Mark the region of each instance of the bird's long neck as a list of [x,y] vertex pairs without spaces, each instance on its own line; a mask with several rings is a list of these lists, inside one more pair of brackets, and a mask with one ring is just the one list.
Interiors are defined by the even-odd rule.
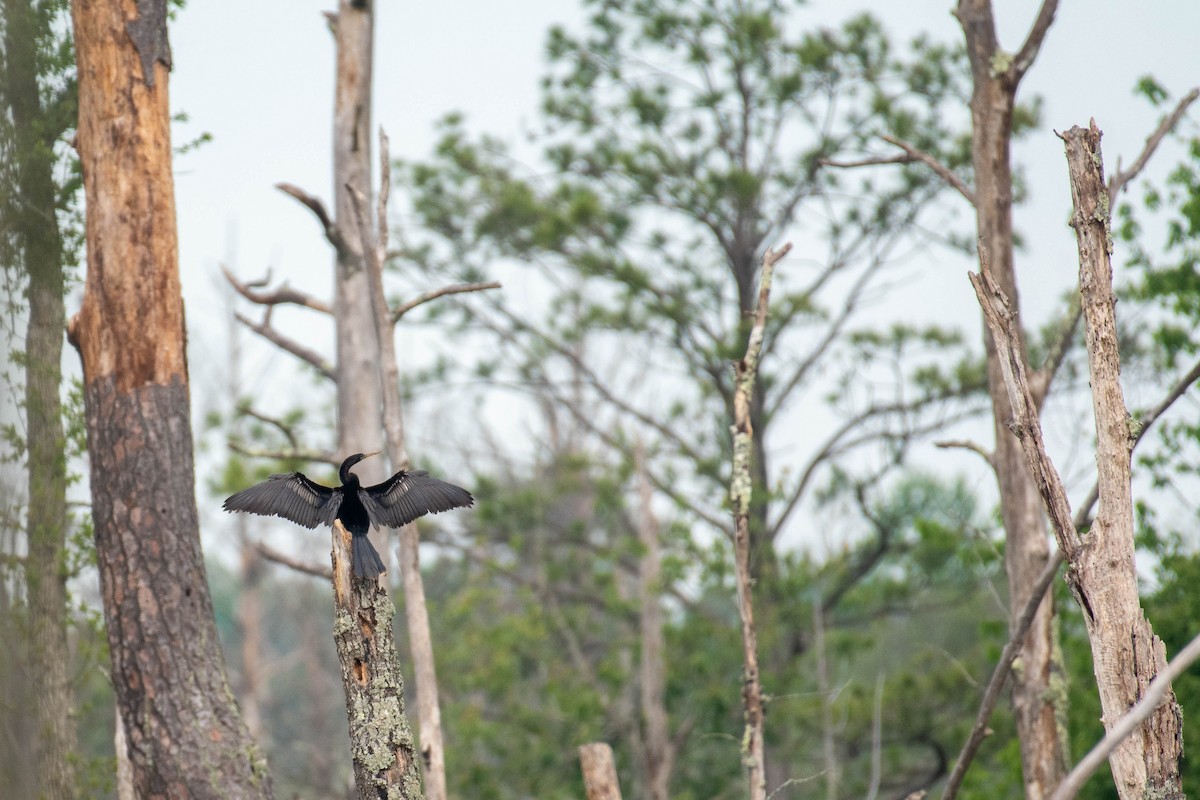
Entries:
[[358,488],[360,484],[358,477],[349,471],[354,464],[348,463],[343,463],[339,471],[340,481],[344,487],[353,488]]

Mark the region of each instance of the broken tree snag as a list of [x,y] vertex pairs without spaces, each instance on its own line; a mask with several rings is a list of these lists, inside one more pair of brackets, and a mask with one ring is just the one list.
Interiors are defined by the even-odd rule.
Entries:
[[775,265],[792,249],[790,242],[778,250],[768,248],[762,259],[758,301],[745,355],[734,364],[735,388],[733,403],[734,420],[730,428],[733,441],[733,456],[730,497],[735,519],[733,536],[738,607],[742,625],[744,730],[741,757],[747,776],[750,800],[766,800],[766,791],[763,699],[757,653],[757,635],[753,610],[749,519],[753,485],[751,463],[754,450],[754,437],[750,410],[762,347],[769,304],[769,296]]
[[370,800],[381,797],[397,797],[403,800],[420,800],[424,798],[414,738],[405,715],[404,700],[404,681],[400,669],[393,632],[394,607],[380,580],[362,578],[352,574],[350,554],[351,535],[338,519],[333,524],[333,592],[335,607],[334,636],[344,687],[354,774],[359,799]]
[[587,800],[622,800],[612,750],[608,743],[596,742],[580,746],[579,753]]
[[[117,706],[125,724],[132,781],[138,796],[271,797],[272,787],[265,761],[245,726],[228,685],[200,548],[186,362],[184,314],[179,280],[166,69],[159,54],[150,66],[157,79],[151,83],[137,42],[126,33],[133,4],[119,0],[76,0],[71,7],[78,71],[78,148],[86,197],[87,277],[82,307],[69,326],[70,339],[81,353],[96,551]],[[137,3],[142,18],[165,20],[165,0]]]
[[[1071,589],[1085,610],[1084,619],[1090,639],[1105,728],[1109,731],[1142,696],[1155,676],[1166,667],[1165,649],[1141,610],[1134,561],[1134,519],[1131,486],[1131,449],[1136,436],[1119,381],[1120,368],[1112,280],[1109,193],[1104,181],[1099,130],[1093,120],[1087,129],[1076,126],[1061,136],[1065,144],[1074,210],[1071,220],[1078,241],[1080,286],[1097,436],[1098,513],[1082,548],[1069,563],[1067,577]],[[1182,713],[1171,689],[1167,687],[1165,701],[1108,758],[1121,800],[1150,797],[1183,797],[1178,763],[1182,753]]]

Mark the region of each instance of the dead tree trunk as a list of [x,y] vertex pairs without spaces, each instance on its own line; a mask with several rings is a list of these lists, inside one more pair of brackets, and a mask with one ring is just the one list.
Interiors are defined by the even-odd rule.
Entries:
[[[1104,181],[1099,131],[1093,122],[1088,130],[1075,126],[1064,135],[1074,208],[1071,224],[1078,239],[1080,295],[1085,327],[1096,430],[1099,503],[1096,519],[1075,555],[1069,554],[1068,582],[1081,607],[1089,636],[1105,728],[1110,731],[1145,692],[1152,679],[1166,667],[1164,643],[1156,637],[1140,606],[1134,560],[1134,511],[1131,487],[1131,450],[1138,433],[1125,405],[1119,379],[1120,363],[1112,282],[1109,194]],[[1114,749],[1109,761],[1120,797],[1124,800],[1183,797],[1178,763],[1182,753],[1182,712],[1169,687],[1164,701],[1134,733]]]
[[[381,400],[378,340],[374,330],[368,274],[364,268],[364,251],[357,244],[354,202],[346,187],[368,199],[372,196],[371,171],[372,64],[374,24],[373,3],[339,0],[337,15],[332,22],[336,48],[336,84],[334,104],[333,142],[335,229],[341,233],[335,240],[335,287],[334,308],[337,360],[338,451],[342,457],[357,452],[369,452],[383,449],[380,427]],[[366,462],[357,471],[366,484],[384,479],[382,462]]]
[[404,683],[399,667],[392,622],[396,609],[377,579],[364,579],[352,574],[350,554],[351,535],[338,520],[334,522],[333,591],[335,607],[334,636],[342,671],[355,779],[359,800],[394,796],[406,800],[423,800],[416,746],[404,709]]
[[587,800],[622,800],[611,746],[605,743],[597,742],[580,746],[579,752]]
[[[1014,266],[1012,217],[1013,187],[1010,147],[1016,93],[1025,71],[1030,67],[1055,14],[1057,0],[1044,0],[1037,19],[1018,55],[1003,54],[997,38],[991,0],[960,0],[955,13],[964,31],[973,80],[972,110],[974,194],[978,236],[991,254],[991,274],[1008,297],[1019,323],[1020,305]],[[1009,587],[1010,621],[1016,622],[1049,558],[1047,531],[1038,491],[1031,479],[1019,445],[1006,426],[1012,414],[994,343],[985,331],[988,385],[993,407],[995,449],[990,459],[997,478],[1006,543],[1006,569]],[[1033,619],[1013,672],[1012,700],[1020,743],[1025,791],[1028,800],[1042,800],[1066,774],[1065,730],[1060,728],[1062,694],[1053,684],[1056,675],[1053,597],[1048,594]],[[1023,337],[1017,352],[1029,369]],[[1038,402],[1042,401],[1051,376],[1047,375]]]
[[733,536],[738,609],[741,620],[743,652],[743,705],[745,728],[742,740],[742,762],[747,774],[750,800],[767,800],[765,765],[764,726],[764,703],[758,664],[757,639],[752,594],[750,517],[753,488],[751,462],[753,457],[755,433],[751,421],[751,405],[767,315],[770,287],[775,264],[791,250],[788,243],[778,251],[768,249],[763,257],[758,302],[744,357],[735,362],[735,386],[731,432],[733,440],[733,465],[730,490],[735,522]]
[[[992,278],[981,250],[982,275],[970,275],[996,346],[1013,412],[1012,430],[1021,445],[1068,566],[1067,580],[1082,608],[1092,645],[1106,728],[1120,725],[1121,718],[1165,667],[1162,643],[1155,638],[1138,605],[1133,553],[1133,520],[1129,481],[1129,454],[1140,433],[1127,416],[1118,385],[1119,367],[1108,249],[1108,199],[1100,178],[1098,132],[1093,130],[1091,142],[1079,147],[1068,134],[1068,150],[1079,149],[1072,157],[1072,179],[1081,172],[1074,160],[1088,160],[1096,175],[1087,177],[1085,193],[1073,187],[1076,204],[1074,221],[1080,236],[1082,305],[1092,307],[1087,313],[1089,358],[1098,436],[1099,495],[1111,498],[1087,535],[1078,533],[1060,476],[1047,455],[1036,402],[1018,347],[1019,337],[1015,314],[1001,288]],[[1179,709],[1162,683],[1167,702],[1140,729],[1131,744],[1123,742],[1122,753],[1114,751],[1113,772],[1121,798],[1181,798],[1177,760],[1181,751]]]
[[[387,207],[390,190],[390,171],[388,139],[381,131],[380,139],[381,183],[373,232],[366,218],[367,208],[366,198],[349,187],[360,232],[379,359],[377,363],[381,384],[382,422],[386,434],[387,454],[392,470],[409,469],[410,463],[405,440],[399,383],[399,367],[394,344],[394,319],[387,303],[383,282],[383,273],[388,237]],[[427,800],[445,800],[447,794],[444,751],[436,670],[426,601],[419,561],[419,536],[415,522],[399,530],[401,574],[405,598],[406,621],[416,683],[420,747],[425,769]]]
[[247,731],[230,692],[215,625],[198,535],[183,306],[179,282],[167,87],[169,63],[165,0],[131,3],[108,0],[74,0],[72,11],[79,80],[78,144],[87,201],[88,273],[82,308],[70,325],[70,335],[82,358],[95,535],[114,687],[128,738],[134,784],[141,797],[271,797],[272,787],[264,759]]

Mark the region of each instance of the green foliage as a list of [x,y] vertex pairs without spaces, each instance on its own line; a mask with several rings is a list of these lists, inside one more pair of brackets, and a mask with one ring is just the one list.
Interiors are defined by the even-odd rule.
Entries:
[[[1195,332],[1200,329],[1200,137],[1175,132],[1185,146],[1185,157],[1168,175],[1162,186],[1146,182],[1142,187],[1141,206],[1127,202],[1118,208],[1113,232],[1124,244],[1131,276],[1122,295],[1138,305],[1143,322],[1137,333],[1139,340],[1129,345],[1122,341],[1123,353],[1137,346],[1148,373],[1160,381],[1164,375],[1180,375],[1200,357],[1200,340]],[[1157,487],[1174,487],[1200,472],[1195,450],[1200,440],[1200,428],[1190,416],[1175,415],[1156,424],[1154,448],[1141,447],[1136,461]],[[1164,89],[1146,77],[1137,90],[1157,106],[1169,99]],[[1151,213],[1156,224],[1151,227],[1144,224]]]
[[[582,33],[555,28],[548,37],[549,72],[543,82],[542,128],[535,141],[550,172],[529,170],[496,138],[471,136],[461,114],[447,116],[431,161],[399,165],[416,217],[431,237],[410,241],[404,254],[426,269],[455,269],[470,281],[502,274],[539,282],[538,300],[519,309],[498,298],[464,303],[457,321],[464,336],[490,329],[502,348],[457,348],[455,353],[487,353],[469,371],[528,388],[569,409],[573,422],[604,444],[614,468],[626,459],[635,439],[647,443],[655,486],[711,525],[722,517],[729,456],[730,362],[744,353],[763,249],[803,225],[806,242],[801,264],[784,265],[774,289],[752,419],[758,444],[753,536],[768,551],[812,485],[808,476],[842,457],[880,447],[892,458],[923,432],[946,422],[983,383],[978,359],[954,330],[860,330],[857,339],[845,335],[867,310],[866,298],[891,273],[892,251],[911,240],[943,184],[918,164],[848,173],[829,165],[841,157],[877,149],[881,134],[900,136],[958,170],[970,165],[969,139],[951,107],[964,92],[962,51],[922,38],[901,54],[870,15],[854,15],[835,28],[804,31],[789,23],[790,4],[768,0],[734,4],[725,0],[622,0],[587,3],[589,19]],[[834,411],[848,421],[835,442],[773,472],[765,459],[777,425],[802,424],[795,411],[818,385],[838,398]],[[597,408],[612,412],[614,424],[596,425]],[[915,351],[924,355],[899,371],[895,365]],[[596,353],[623,353],[615,363]]]
[[[1195,621],[1200,610],[1200,597],[1196,590],[1200,580],[1200,554],[1196,553],[1194,539],[1189,540],[1174,534],[1169,539],[1157,576],[1157,588],[1147,596],[1144,604],[1146,613],[1157,635],[1163,640],[1168,658],[1173,657],[1197,635]],[[1189,730],[1188,724],[1196,718],[1195,709],[1200,708],[1200,670],[1193,666],[1172,684],[1179,706],[1185,710],[1185,730]],[[1183,790],[1187,796],[1200,796],[1200,769],[1193,758],[1185,758],[1182,767]]]

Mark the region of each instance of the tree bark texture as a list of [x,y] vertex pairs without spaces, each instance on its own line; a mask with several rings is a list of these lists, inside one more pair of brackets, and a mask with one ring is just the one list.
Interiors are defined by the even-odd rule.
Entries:
[[336,520],[333,532],[333,591],[335,607],[334,637],[342,674],[356,787],[359,799],[396,798],[403,800],[424,799],[415,742],[404,710],[404,682],[400,671],[393,630],[394,607],[379,580],[361,578],[352,574],[350,556],[351,534]]
[[[1084,613],[1084,619],[1090,638],[1105,727],[1110,730],[1143,695],[1152,679],[1166,667],[1164,643],[1156,637],[1140,606],[1134,558],[1134,518],[1131,485],[1131,451],[1137,432],[1123,399],[1112,280],[1109,193],[1104,181],[1099,131],[1093,122],[1087,130],[1076,126],[1061,136],[1065,141],[1074,210],[1071,222],[1078,240],[1080,295],[1084,318],[1096,430],[1099,503],[1097,516],[1076,555],[1069,560],[1067,580]],[[1121,800],[1183,797],[1178,764],[1182,753],[1182,711],[1169,687],[1164,702],[1134,733],[1115,748],[1109,760]]]
[[755,434],[751,418],[751,407],[769,303],[769,295],[775,264],[790,251],[792,245],[788,244],[777,251],[768,249],[763,257],[758,300],[754,322],[749,335],[745,356],[734,364],[735,384],[731,431],[733,456],[730,497],[734,512],[734,550],[738,608],[741,620],[743,651],[743,708],[745,724],[742,740],[742,759],[747,775],[750,800],[766,800],[765,748],[764,743],[764,707],[758,659],[757,632],[754,617],[751,566],[751,506],[753,494],[752,467]]
[[611,747],[605,743],[589,743],[579,747],[581,767],[587,800],[621,800],[621,794]]
[[272,787],[263,757],[245,727],[227,682],[199,541],[182,300],[179,283],[169,121],[165,0],[134,3],[112,0],[74,0],[72,10],[79,79],[78,143],[87,201],[88,271],[82,309],[70,324],[70,335],[82,358],[95,534],[114,688],[127,735],[135,788],[139,797],[271,797]]
[[[960,0],[955,13],[964,31],[973,80],[972,104],[974,191],[978,238],[990,254],[990,272],[1007,296],[1019,321],[1020,307],[1014,264],[1012,213],[1013,188],[1010,146],[1016,92],[1025,68],[999,62],[1005,55],[998,44],[991,0]],[[1065,689],[1055,643],[1053,595],[1047,594],[1034,618],[1013,671],[1012,700],[1020,744],[1026,797],[1035,800],[1046,797],[1066,774],[1066,730],[1059,722],[1065,718]],[[994,342],[985,330],[988,388],[992,400],[995,446],[991,461],[997,477],[1006,542],[1006,571],[1008,576],[1010,620],[1016,622],[1049,558],[1047,531],[1038,490],[1030,476],[1018,441],[1007,427],[1012,414]],[[1020,358],[1029,365],[1023,337],[1019,345]]]
[[63,243],[57,217],[58,189],[53,175],[55,141],[62,133],[46,112],[39,92],[39,33],[32,4],[18,0],[4,0],[4,61],[8,104],[14,130],[13,153],[18,177],[11,221],[28,281],[28,317],[25,344],[25,402],[28,488],[27,551],[24,571],[29,612],[30,676],[33,686],[33,766],[40,796],[53,800],[75,796],[73,755],[76,741],[68,672],[66,569],[64,554],[67,531],[66,483],[66,447],[60,398],[62,346],[65,317],[64,302]]
[[[381,400],[378,340],[374,328],[368,275],[364,267],[364,250],[360,247],[353,199],[348,187],[369,201],[371,197],[371,110],[373,35],[373,3],[340,0],[334,26],[336,54],[333,143],[335,221],[343,243],[336,249],[334,307],[337,360],[338,449],[342,455],[382,450],[380,425]],[[382,462],[367,462],[360,466],[357,472],[367,484],[384,479]]]

